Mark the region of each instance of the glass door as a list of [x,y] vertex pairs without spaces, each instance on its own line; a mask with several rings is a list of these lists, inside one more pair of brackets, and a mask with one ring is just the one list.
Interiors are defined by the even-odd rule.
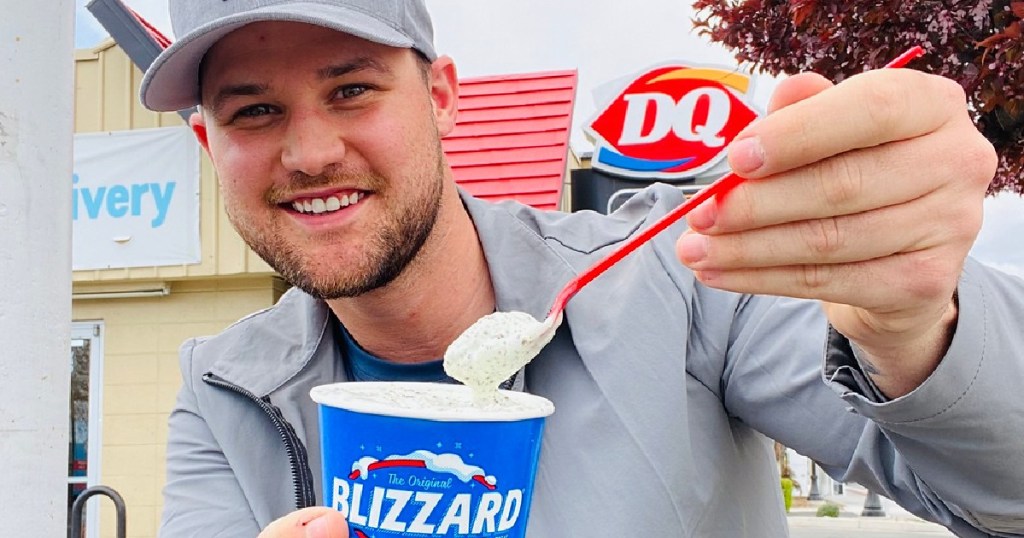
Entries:
[[[68,513],[70,518],[71,507],[77,497],[87,488],[99,484],[99,459],[101,448],[102,409],[101,404],[102,380],[102,324],[97,322],[74,322],[72,326],[70,363],[71,375],[69,420]],[[96,502],[90,500],[86,512],[83,537],[73,538],[95,538],[98,534],[98,510],[89,508]]]

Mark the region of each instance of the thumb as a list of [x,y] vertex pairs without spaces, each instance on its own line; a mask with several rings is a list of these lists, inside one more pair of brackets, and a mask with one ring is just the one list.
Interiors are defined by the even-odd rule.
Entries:
[[312,507],[293,512],[273,522],[262,531],[258,538],[349,538],[348,525],[343,515],[334,509],[326,507]]
[[769,101],[768,112],[770,114],[778,110],[813,96],[832,87],[833,83],[824,77],[815,73],[802,73],[788,78],[780,82]]
[[304,538],[349,538],[348,525],[344,517],[338,512],[330,508],[329,511],[320,515],[306,524],[305,534]]

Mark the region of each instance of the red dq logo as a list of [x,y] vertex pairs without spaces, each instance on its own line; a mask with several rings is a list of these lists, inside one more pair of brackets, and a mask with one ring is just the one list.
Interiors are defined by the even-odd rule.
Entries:
[[730,70],[672,65],[653,69],[638,76],[594,117],[585,131],[595,144],[593,167],[624,176],[670,179],[690,178],[715,165],[724,157],[726,148],[743,128],[760,115],[746,100],[751,83],[750,76]]

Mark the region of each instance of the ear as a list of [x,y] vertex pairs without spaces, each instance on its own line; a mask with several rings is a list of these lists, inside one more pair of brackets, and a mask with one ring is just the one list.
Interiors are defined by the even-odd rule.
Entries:
[[189,125],[197,139],[206,152],[210,154],[207,130],[206,126],[205,119],[200,112],[194,112],[189,119]]
[[436,124],[439,132],[442,137],[447,135],[454,129],[457,117],[458,97],[458,84],[457,71],[452,59],[447,56],[441,56],[432,63],[430,86]]

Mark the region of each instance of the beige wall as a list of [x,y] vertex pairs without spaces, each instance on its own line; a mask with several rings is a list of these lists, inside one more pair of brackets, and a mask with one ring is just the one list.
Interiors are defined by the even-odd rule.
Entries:
[[[75,300],[73,306],[74,321],[104,321],[103,358],[101,484],[112,487],[124,496],[127,507],[128,534],[132,537],[152,538],[156,536],[164,477],[168,416],[173,407],[181,381],[177,353],[178,348],[185,339],[199,335],[215,334],[243,316],[272,305],[284,289],[278,278],[261,277],[171,283],[171,293],[165,297],[127,299]],[[101,537],[113,537],[115,533],[112,504],[101,497]]]

